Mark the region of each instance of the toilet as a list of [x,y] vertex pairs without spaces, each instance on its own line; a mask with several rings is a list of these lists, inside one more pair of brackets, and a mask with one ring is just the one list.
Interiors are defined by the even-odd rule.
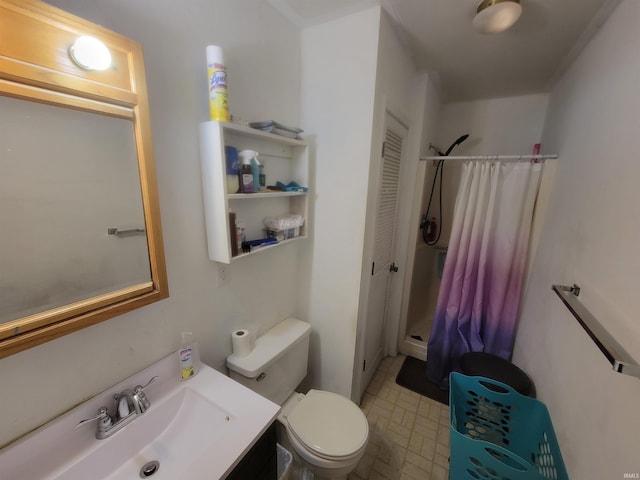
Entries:
[[361,409],[349,399],[339,394],[320,390],[310,390],[307,394],[297,393],[295,389],[307,374],[310,325],[297,319],[287,318],[257,339],[254,348],[247,356],[239,357],[233,354],[226,359],[230,377],[282,407],[277,419],[282,427],[280,441],[293,450],[294,456],[305,468],[313,472],[315,480],[345,478],[356,466],[364,454],[368,439],[369,431],[367,420]]

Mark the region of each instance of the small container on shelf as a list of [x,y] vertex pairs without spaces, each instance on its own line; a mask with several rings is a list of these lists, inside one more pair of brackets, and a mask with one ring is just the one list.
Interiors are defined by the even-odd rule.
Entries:
[[266,236],[269,238],[275,238],[279,241],[295,238],[300,235],[300,228],[304,223],[304,218],[302,215],[290,214],[274,217],[266,217],[264,220],[264,224],[266,228]]
[[265,229],[267,238],[274,238],[280,241],[289,239],[294,238],[300,235],[300,228],[295,226],[294,228],[284,229]]
[[231,253],[232,257],[238,256],[239,251],[239,243],[242,243],[237,241],[237,233],[236,214],[233,212],[229,212],[229,231],[233,233],[230,239]]
[[232,146],[225,146],[226,167],[227,181],[227,192],[231,194],[237,193],[239,190],[239,172],[240,166],[237,149]]
[[244,223],[238,222],[236,224],[235,235],[232,235],[232,243],[234,237],[236,241],[236,249],[238,253],[242,248],[242,243],[246,241],[246,237],[245,232],[246,229]]

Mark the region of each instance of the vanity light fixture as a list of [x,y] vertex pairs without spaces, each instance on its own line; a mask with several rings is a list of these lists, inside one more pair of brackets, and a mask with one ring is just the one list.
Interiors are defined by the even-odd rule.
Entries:
[[69,56],[79,67],[85,70],[107,70],[111,65],[112,58],[109,50],[103,42],[94,37],[88,36],[82,36],[77,38],[73,44],[69,48]]
[[519,0],[484,0],[477,6],[477,12],[472,23],[475,29],[482,33],[498,33],[506,30],[516,23],[522,12],[522,7]]

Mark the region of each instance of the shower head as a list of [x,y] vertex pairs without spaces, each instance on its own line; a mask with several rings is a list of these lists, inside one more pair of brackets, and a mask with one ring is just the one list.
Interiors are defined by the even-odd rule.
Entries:
[[469,134],[466,134],[459,137],[459,138],[454,141],[444,154],[440,153],[440,155],[444,156],[448,156],[450,154],[454,147],[460,144],[466,140],[469,136]]

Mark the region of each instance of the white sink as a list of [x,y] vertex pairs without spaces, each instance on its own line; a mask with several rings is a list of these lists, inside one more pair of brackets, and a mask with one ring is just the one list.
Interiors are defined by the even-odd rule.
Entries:
[[[140,469],[156,460],[159,465],[155,473],[147,478],[155,480],[200,478],[215,479],[225,477],[273,421],[279,410],[278,406],[217,371],[203,365],[195,377],[183,381],[179,380],[178,357],[174,354],[100,394],[0,451],[0,478],[28,480],[44,479],[59,480],[135,480],[140,478]],[[156,374],[159,379],[144,390],[151,404],[147,411],[108,438],[101,440],[95,439],[95,424],[90,424],[78,430],[73,429],[78,422],[94,415],[101,406],[106,405],[112,410],[113,394],[139,384],[143,385]]]

